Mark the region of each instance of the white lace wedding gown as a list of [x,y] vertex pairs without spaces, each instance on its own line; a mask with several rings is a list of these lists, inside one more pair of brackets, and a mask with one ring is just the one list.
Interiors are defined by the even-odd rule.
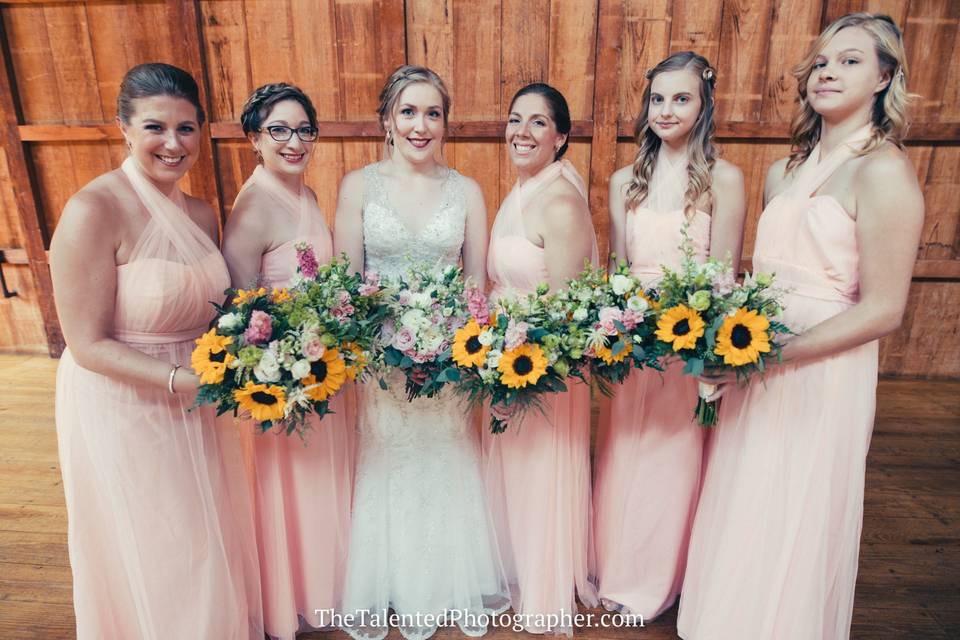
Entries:
[[[388,631],[387,609],[395,611],[391,623],[409,640],[419,640],[431,636],[439,626],[457,624],[467,636],[485,634],[489,615],[509,607],[509,595],[482,486],[478,437],[471,424],[467,405],[449,387],[436,396],[407,402],[402,377],[388,378],[389,390],[382,390],[375,380],[359,386],[358,450],[349,559],[341,611],[345,616],[344,630],[355,638],[380,640]],[[377,163],[363,169],[364,190],[363,223],[366,268],[385,276],[402,275],[410,264],[457,264],[462,247],[466,214],[462,177],[451,169],[443,187],[443,200],[426,227],[416,235],[406,228],[391,204]]]

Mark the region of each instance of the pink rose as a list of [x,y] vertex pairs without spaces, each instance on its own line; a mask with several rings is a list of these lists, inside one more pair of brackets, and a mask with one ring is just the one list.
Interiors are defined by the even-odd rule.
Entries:
[[263,344],[270,340],[272,333],[272,319],[268,314],[260,310],[253,310],[248,326],[244,333],[244,339],[247,344]]
[[339,293],[339,300],[341,305],[345,305],[350,302],[350,296],[348,292],[342,289]]
[[407,306],[411,304],[412,298],[412,294],[410,290],[406,289],[398,293],[398,301],[400,305]]
[[629,309],[627,309],[622,311],[621,322],[628,331],[632,331],[642,319],[642,314],[638,314],[638,313]]
[[600,326],[607,335],[614,335],[618,333],[615,323],[622,320],[621,313],[619,309],[612,307],[604,307],[599,312],[599,322]]
[[323,357],[326,348],[318,336],[312,336],[303,342],[301,350],[304,357],[313,363]]
[[412,348],[415,343],[415,336],[412,330],[406,327],[403,327],[393,336],[392,345],[399,350],[402,351]]
[[362,296],[370,296],[376,294],[379,290],[379,286],[369,283],[362,283],[358,289],[358,293]]

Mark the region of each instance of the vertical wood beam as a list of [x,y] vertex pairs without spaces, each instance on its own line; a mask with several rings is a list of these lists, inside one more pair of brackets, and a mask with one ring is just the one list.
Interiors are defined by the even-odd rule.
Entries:
[[[209,120],[212,115],[213,104],[209,90],[203,45],[201,39],[201,11],[198,5],[200,0],[168,0],[167,4],[172,24],[184,25],[183,34],[184,39],[183,58],[185,68],[196,80],[200,89],[200,99]],[[214,152],[210,124],[202,130],[200,141],[200,159],[191,171],[191,182],[198,182],[203,190],[202,197],[213,206],[222,226],[225,208],[222,200],[216,154]]]
[[24,242],[46,336],[49,355],[59,357],[65,346],[54,303],[52,282],[46,252],[43,226],[37,204],[37,189],[19,132],[18,114],[15,101],[16,86],[6,33],[0,20],[0,131],[2,148],[7,160],[18,216],[23,233]]
[[[616,167],[617,136],[619,103],[618,88],[625,13],[624,0],[599,0],[597,17],[596,56],[596,71],[594,87],[593,115],[594,125],[590,163],[589,196],[590,207],[595,227],[608,228],[606,224],[596,225],[597,221],[607,216],[609,179]],[[608,250],[608,237],[604,234],[598,240],[601,257],[604,261]]]

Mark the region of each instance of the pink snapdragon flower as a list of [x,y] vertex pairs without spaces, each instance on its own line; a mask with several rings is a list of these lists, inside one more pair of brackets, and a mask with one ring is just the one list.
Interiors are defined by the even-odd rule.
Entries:
[[318,271],[319,265],[315,256],[312,245],[306,242],[298,242],[295,246],[299,271],[304,279],[312,280],[316,278]]

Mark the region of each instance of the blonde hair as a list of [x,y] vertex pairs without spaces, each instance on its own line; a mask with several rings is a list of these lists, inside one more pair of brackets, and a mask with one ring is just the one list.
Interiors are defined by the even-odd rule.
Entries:
[[437,90],[441,97],[444,127],[444,134],[446,134],[451,103],[450,95],[443,81],[436,72],[426,67],[410,65],[401,65],[387,79],[380,93],[377,112],[381,129],[386,135],[384,153],[385,158],[393,143],[390,132],[386,129],[385,122],[394,116],[396,107],[402,92],[411,85],[423,83],[429,85]]
[[688,183],[684,198],[684,213],[689,218],[694,214],[696,205],[703,195],[711,193],[712,173],[718,154],[713,142],[715,127],[713,118],[716,72],[705,57],[690,51],[683,51],[669,56],[646,73],[647,82],[643,95],[643,107],[635,123],[634,136],[639,149],[633,164],[633,177],[628,187],[626,205],[628,210],[636,207],[646,198],[662,141],[649,126],[648,120],[653,78],[662,73],[679,70],[690,70],[700,81],[701,109],[696,122],[687,137]]
[[908,127],[907,106],[912,96],[907,91],[907,59],[900,30],[890,16],[860,12],[844,15],[833,22],[821,33],[806,56],[792,71],[797,81],[799,96],[799,108],[791,124],[791,154],[786,168],[788,172],[805,160],[819,141],[821,130],[821,117],[811,106],[807,100],[807,84],[817,57],[831,39],[844,28],[861,27],[873,38],[880,70],[890,76],[889,85],[875,95],[871,118],[872,136],[860,151],[860,155],[868,153],[888,141],[902,148]]

